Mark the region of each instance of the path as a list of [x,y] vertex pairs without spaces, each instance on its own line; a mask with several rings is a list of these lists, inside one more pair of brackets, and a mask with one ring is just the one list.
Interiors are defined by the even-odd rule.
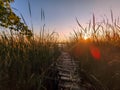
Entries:
[[81,78],[80,80],[79,75],[77,69],[78,68],[74,61],[75,60],[72,60],[70,56],[67,52],[63,52],[59,59],[59,62],[57,64],[57,68],[59,72],[59,76],[60,78],[58,88],[58,90],[88,90],[85,88],[80,86]]

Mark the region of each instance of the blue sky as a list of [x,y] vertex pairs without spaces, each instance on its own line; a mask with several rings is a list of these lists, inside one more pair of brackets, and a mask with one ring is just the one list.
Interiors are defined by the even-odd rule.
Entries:
[[[119,16],[120,12],[120,0],[30,0],[31,7],[32,11],[32,18],[34,26],[35,33],[38,33],[40,31],[40,27],[45,23],[46,24],[46,28],[50,30],[48,31],[55,31],[59,33],[61,35],[66,34],[64,35],[68,36],[70,32],[71,32],[78,27],[76,22],[75,17],[77,17],[82,25],[88,22],[91,18],[94,12],[98,20],[102,15],[106,14],[109,18],[110,14],[110,9],[112,9],[115,15],[115,16]],[[30,26],[30,19],[28,7],[28,3],[27,0],[16,0],[14,1],[16,2],[12,3],[12,7],[17,8],[23,15],[28,25]],[[43,8],[45,13],[45,21],[41,22],[41,8]],[[19,15],[19,14],[16,10],[15,13]]]

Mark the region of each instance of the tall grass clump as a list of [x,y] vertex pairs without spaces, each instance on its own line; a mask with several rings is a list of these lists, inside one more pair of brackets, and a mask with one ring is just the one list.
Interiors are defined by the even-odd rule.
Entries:
[[15,34],[9,34],[5,32],[2,32],[0,35],[0,90],[46,90],[47,87],[43,84],[46,82],[44,78],[49,76],[45,75],[48,73],[50,69],[49,69],[50,67],[55,61],[59,55],[60,53],[58,50],[56,33],[45,33],[44,31],[44,36],[42,33],[40,36],[36,36],[29,38],[23,35],[19,34],[13,35]]
[[[111,10],[111,19],[107,18],[108,17],[103,17],[103,20],[99,21],[96,21],[96,18],[94,14],[93,15],[92,20],[90,20],[88,25],[86,26],[82,26],[77,18],[76,21],[80,28],[78,29],[80,30],[74,30],[74,33],[70,38],[68,45],[69,48],[72,48],[68,51],[70,51],[70,53],[75,60],[79,61],[80,70],[80,77],[81,75],[91,83],[91,84],[96,87],[92,90],[120,90],[120,85],[119,87],[120,81],[120,25],[119,18],[114,18],[113,12]],[[88,38],[88,39],[84,40],[86,34]]]
[[[56,75],[56,70],[54,70],[54,67],[56,60],[60,53],[57,40],[58,38],[58,34],[54,32],[48,33],[44,30],[46,29],[44,28],[40,30],[40,35],[35,35],[32,18],[32,14],[31,5],[30,1],[28,0],[28,7],[30,19],[31,26],[31,30],[29,30],[27,25],[25,19],[18,9],[15,8],[10,6],[11,3],[15,1],[13,0],[5,0],[1,1],[0,2],[0,16],[1,14],[0,21],[0,28],[3,28],[3,33],[1,30],[0,35],[0,90],[48,90],[48,88],[51,90],[53,90],[54,87],[49,87],[48,83],[49,84],[52,86],[54,84],[54,78],[56,78],[55,73]],[[45,18],[44,12],[41,8],[41,20],[42,22]],[[12,9],[18,11],[21,16],[21,18],[16,15],[13,11]],[[53,82],[50,82],[51,79]],[[10,30],[7,32],[5,31]],[[7,30],[4,29],[8,28],[7,29]],[[22,22],[21,20],[22,18]]]

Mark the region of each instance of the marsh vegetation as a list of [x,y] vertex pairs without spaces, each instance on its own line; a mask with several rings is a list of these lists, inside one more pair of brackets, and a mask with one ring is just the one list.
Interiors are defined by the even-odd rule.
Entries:
[[[35,35],[33,27],[32,20],[31,20],[31,29],[27,26],[24,18],[21,13],[21,18],[21,19],[14,13],[11,7],[10,8],[10,3],[14,1],[15,0],[0,0],[0,30],[1,28],[0,37],[0,90],[45,90],[50,89],[48,90],[53,90],[55,86],[54,78],[56,77],[56,73],[58,73],[54,68],[54,64],[61,53],[61,50],[67,51],[75,61],[78,61],[77,65],[79,66],[79,76],[83,78],[81,85],[88,87],[90,87],[90,85],[94,85],[94,90],[120,90],[120,85],[119,87],[120,81],[120,24],[119,17],[117,18],[114,17],[112,10],[110,12],[111,18],[103,17],[101,21],[96,21],[96,18],[94,14],[92,18],[86,26],[81,25],[78,19],[76,17],[76,21],[79,27],[79,30],[73,30],[73,33],[65,43],[64,41],[64,46],[60,47],[59,46],[58,33],[54,32],[47,32],[44,25],[43,26],[41,30],[39,35]],[[29,13],[31,18],[32,19],[31,7],[29,2],[28,1],[29,7]],[[41,14],[42,20],[46,19],[45,18],[43,10],[42,9]],[[89,82],[91,84],[85,84]],[[23,23],[21,20],[22,19]]]

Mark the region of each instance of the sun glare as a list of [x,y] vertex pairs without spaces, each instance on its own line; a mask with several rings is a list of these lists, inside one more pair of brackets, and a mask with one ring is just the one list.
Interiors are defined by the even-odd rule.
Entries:
[[88,35],[85,34],[83,37],[85,41],[86,40],[89,38]]
[[84,39],[87,40],[89,38],[86,36],[84,36]]

